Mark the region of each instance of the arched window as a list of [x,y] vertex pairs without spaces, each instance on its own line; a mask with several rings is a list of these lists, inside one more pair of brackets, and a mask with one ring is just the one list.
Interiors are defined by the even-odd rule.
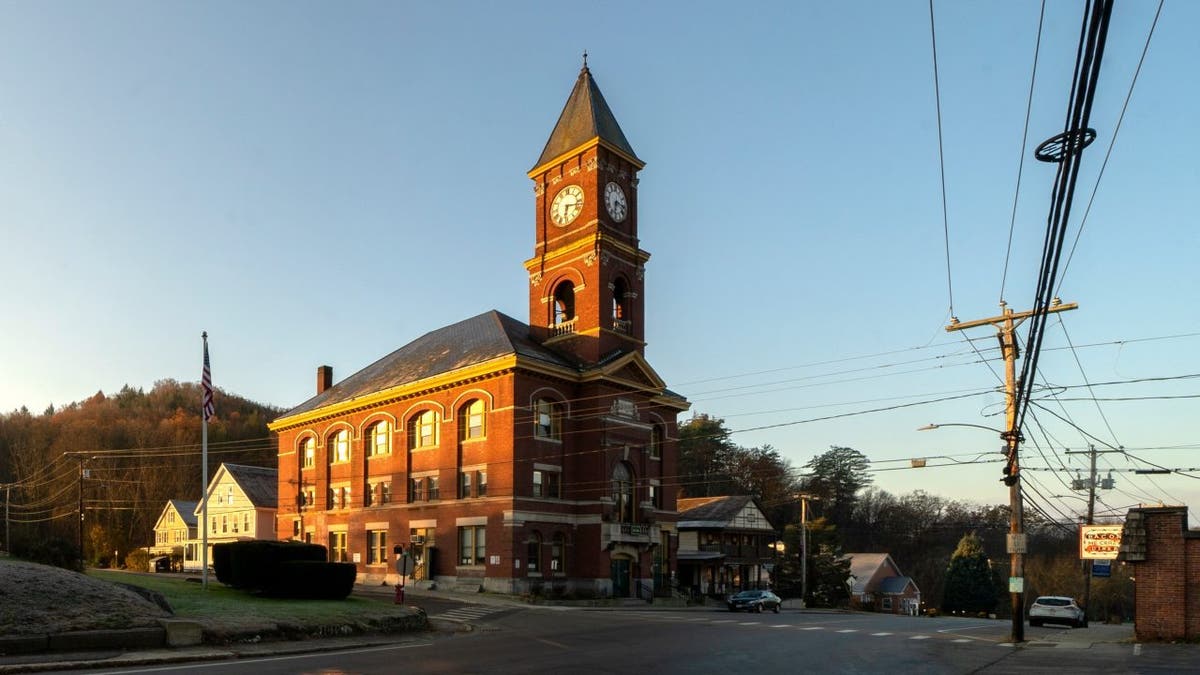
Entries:
[[550,572],[557,574],[561,574],[565,573],[565,536],[561,533],[555,533],[552,540],[550,563]]
[[349,438],[349,434],[347,430],[343,429],[338,431],[330,437],[327,443],[327,449],[330,463],[337,463],[346,462],[350,460]]
[[483,400],[475,399],[466,404],[460,409],[459,426],[460,440],[483,438],[485,434],[485,406]]
[[368,435],[368,456],[375,456],[385,455],[390,453],[390,442],[391,438],[390,429],[390,424],[386,421],[380,421],[372,426]]
[[613,330],[621,332],[627,332],[631,318],[630,313],[630,297],[627,284],[624,278],[619,277],[613,282],[612,289],[612,300]]
[[306,469],[315,467],[315,458],[316,454],[315,449],[315,439],[310,436],[301,441],[299,452],[301,456],[301,466]]
[[542,438],[560,440],[560,413],[558,404],[545,398],[536,400],[534,408],[535,437]]
[[438,416],[436,411],[428,410],[413,417],[409,423],[408,434],[409,439],[408,444],[410,450],[436,446],[438,442]]
[[660,459],[662,456],[662,449],[664,434],[663,426],[657,423],[652,425],[650,442],[648,448],[648,454],[651,459]]
[[527,541],[527,551],[526,555],[527,563],[527,571],[533,573],[542,572],[541,568],[542,540],[540,534],[533,532]]
[[563,281],[555,287],[553,311],[554,309],[553,325],[558,326],[572,321],[575,317],[575,300],[573,284],[569,281]]
[[624,462],[619,462],[614,468],[612,475],[612,493],[617,521],[621,523],[633,523],[633,475],[628,465]]

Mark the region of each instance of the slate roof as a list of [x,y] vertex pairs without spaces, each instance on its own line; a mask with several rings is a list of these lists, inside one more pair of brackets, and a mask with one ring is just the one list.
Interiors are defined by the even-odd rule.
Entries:
[[277,492],[278,480],[278,470],[274,468],[267,468],[225,463],[224,467],[242,489],[255,507],[270,508],[274,509],[278,508]]
[[534,169],[598,137],[641,164],[621,129],[585,63],[555,127]]
[[174,509],[179,513],[186,526],[196,526],[198,523],[197,518],[194,512],[198,504],[198,501],[189,501],[174,499],[168,501]]
[[879,585],[878,592],[882,594],[895,595],[903,594],[908,585],[911,583],[915,586],[915,582],[909,577],[905,576],[898,576],[884,578]]
[[513,354],[573,369],[577,366],[565,357],[534,342],[528,325],[495,310],[491,311],[427,333],[283,414],[281,419],[374,394],[391,388]]
[[687,498],[677,499],[677,508],[680,521],[711,521],[730,522],[750,502],[751,496],[726,496]]

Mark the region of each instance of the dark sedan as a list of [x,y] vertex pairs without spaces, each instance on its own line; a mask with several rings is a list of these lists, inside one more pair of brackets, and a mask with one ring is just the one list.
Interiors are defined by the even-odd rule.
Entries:
[[762,590],[751,590],[740,592],[729,597],[727,603],[730,611],[746,610],[760,614],[764,609],[769,609],[779,614],[782,599],[770,591]]

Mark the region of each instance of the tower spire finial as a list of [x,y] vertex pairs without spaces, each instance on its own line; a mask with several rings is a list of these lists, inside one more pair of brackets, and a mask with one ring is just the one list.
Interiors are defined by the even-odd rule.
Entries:
[[588,56],[588,54],[586,48],[583,52],[583,70],[587,70],[588,68],[587,60]]

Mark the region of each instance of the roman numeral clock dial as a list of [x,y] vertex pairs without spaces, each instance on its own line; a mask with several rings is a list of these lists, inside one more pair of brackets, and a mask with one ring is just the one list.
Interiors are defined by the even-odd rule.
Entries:
[[604,198],[606,209],[613,221],[618,223],[623,222],[627,214],[627,203],[625,194],[621,187],[614,182],[610,182],[606,185]]
[[550,214],[551,220],[560,227],[570,224],[579,214],[582,209],[584,201],[584,193],[581,187],[577,185],[569,185],[558,192],[551,203]]

